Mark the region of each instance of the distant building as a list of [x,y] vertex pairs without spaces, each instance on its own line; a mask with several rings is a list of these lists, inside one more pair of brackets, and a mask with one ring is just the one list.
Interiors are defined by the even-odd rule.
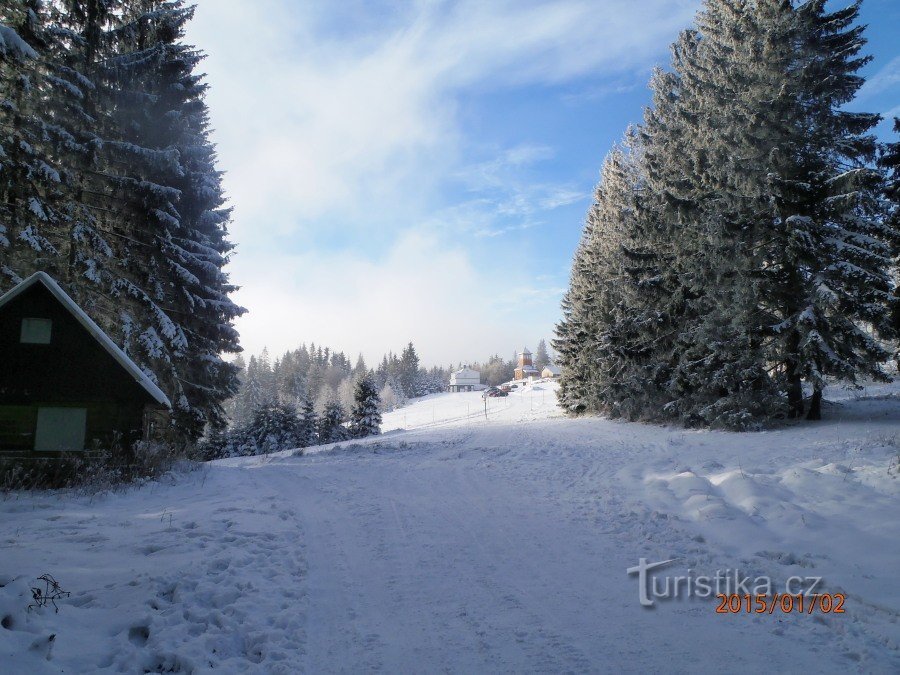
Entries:
[[525,347],[523,351],[518,354],[518,364],[514,372],[514,379],[519,380],[523,380],[532,378],[536,378],[540,376],[540,372],[534,367],[532,359],[532,353]]
[[560,376],[560,370],[558,366],[551,364],[547,364],[541,372],[541,378],[556,378]]
[[450,374],[449,392],[473,391],[481,388],[480,377],[480,372],[469,368],[466,366]]

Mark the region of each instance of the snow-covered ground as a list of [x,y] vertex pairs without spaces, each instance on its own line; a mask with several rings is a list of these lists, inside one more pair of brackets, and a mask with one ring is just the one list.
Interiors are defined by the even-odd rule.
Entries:
[[[223,461],[124,493],[101,496],[14,494],[0,502],[0,668],[3,673],[142,672],[678,672],[727,671],[899,672],[900,668],[900,517],[900,396],[900,387],[873,388],[866,399],[850,397],[825,406],[826,421],[755,434],[686,431],[592,419],[560,418],[552,384],[542,383],[503,399],[490,399],[486,418],[480,393],[434,395],[388,415],[383,437],[307,453]],[[783,582],[791,576],[823,578],[819,593],[846,593],[845,614],[717,614],[715,599],[659,599],[651,610],[638,603],[638,578],[625,573],[641,559],[669,560],[665,575],[709,574],[728,569]],[[33,579],[49,571],[71,595],[52,610],[27,611]]]
[[471,426],[499,422],[514,423],[563,416],[556,404],[556,382],[539,381],[532,383],[521,383],[506,397],[493,397],[483,398],[483,392],[440,393],[414,399],[408,405],[384,415],[382,431],[437,429],[464,426]]

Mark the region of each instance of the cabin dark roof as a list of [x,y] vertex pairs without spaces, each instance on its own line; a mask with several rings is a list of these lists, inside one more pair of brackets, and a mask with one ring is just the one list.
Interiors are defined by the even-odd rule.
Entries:
[[99,327],[65,292],[50,276],[43,272],[37,272],[20,283],[5,294],[0,297],[0,310],[5,305],[36,284],[41,283],[59,302],[88,332],[100,345],[135,381],[151,398],[161,405],[171,409],[171,404],[168,398],[162,391]]

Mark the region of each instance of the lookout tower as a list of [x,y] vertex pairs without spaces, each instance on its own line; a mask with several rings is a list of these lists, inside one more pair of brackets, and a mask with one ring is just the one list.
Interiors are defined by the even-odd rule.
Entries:
[[533,366],[532,353],[525,347],[518,355],[518,364],[514,372],[515,380],[523,380],[540,376],[539,371]]

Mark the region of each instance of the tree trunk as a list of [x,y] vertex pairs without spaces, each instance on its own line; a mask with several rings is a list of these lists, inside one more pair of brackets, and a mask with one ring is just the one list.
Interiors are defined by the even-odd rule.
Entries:
[[798,370],[796,362],[790,361],[787,366],[788,378],[788,415],[789,419],[798,419],[803,416],[804,410],[802,386],[801,378]]
[[789,419],[798,419],[802,417],[804,412],[802,384],[800,369],[800,365],[798,360],[799,346],[800,339],[796,329],[793,329],[788,341],[788,357],[786,363],[786,372],[788,387],[788,415]]
[[821,420],[821,409],[822,391],[818,388],[814,390],[811,400],[810,407],[806,418],[807,420],[816,421]]

